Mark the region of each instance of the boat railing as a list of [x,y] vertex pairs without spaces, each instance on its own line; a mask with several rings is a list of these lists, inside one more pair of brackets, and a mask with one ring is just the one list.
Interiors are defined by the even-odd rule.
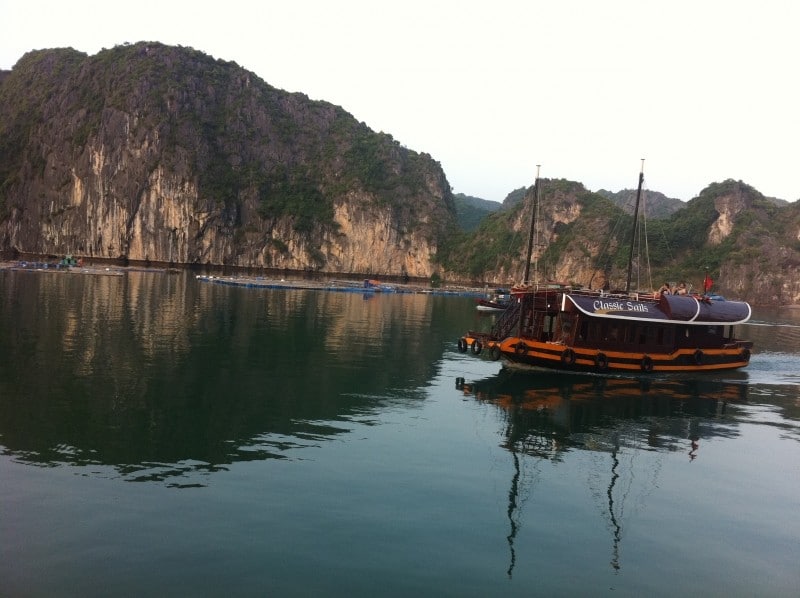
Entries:
[[575,295],[590,296],[613,299],[627,299],[635,301],[651,301],[659,299],[659,294],[646,291],[633,291],[627,292],[619,290],[607,291],[603,290],[575,289],[569,291],[569,294]]
[[506,310],[502,313],[493,326],[491,332],[491,336],[496,340],[501,340],[509,336],[517,328],[519,324],[521,305],[520,301],[513,301]]

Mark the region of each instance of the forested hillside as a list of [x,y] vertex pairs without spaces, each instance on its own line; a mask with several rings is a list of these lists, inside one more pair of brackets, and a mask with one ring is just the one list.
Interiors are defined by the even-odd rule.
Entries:
[[118,46],[91,57],[71,49],[34,51],[23,56],[0,85],[0,248],[20,253],[55,254],[74,253],[89,257],[230,265],[428,277],[438,245],[456,223],[451,189],[439,164],[428,155],[406,149],[386,134],[376,133],[337,106],[274,88],[234,63],[219,61],[197,51],[154,43]]
[[[759,304],[779,304],[800,303],[800,206],[796,203],[780,206],[743,182],[730,180],[710,185],[680,209],[665,217],[640,220],[635,228],[632,215],[601,194],[588,191],[582,184],[564,180],[540,180],[537,232],[532,261],[536,268],[529,280],[565,282],[596,289],[625,287],[632,238],[634,234],[633,285],[643,290],[654,290],[664,281],[685,281],[699,290],[706,271],[716,282],[715,290]],[[452,238],[439,255],[445,269],[466,273],[471,278],[500,286],[522,282],[534,196],[529,187],[523,201],[487,217],[475,231]]]
[[454,201],[458,224],[461,229],[465,231],[471,231],[478,227],[480,223],[489,215],[501,209],[502,205],[496,202],[474,197],[460,193],[454,195]]
[[[271,269],[286,271],[442,280],[460,284],[511,284],[522,281],[534,197],[530,187],[512,190],[501,205],[465,195],[454,197],[440,164],[424,151],[405,148],[388,134],[375,132],[339,107],[275,88],[235,63],[217,60],[193,49],[144,42],[101,51],[93,57],[71,49],[39,50],[24,55],[10,72],[0,72],[0,250],[6,256],[61,256],[71,254],[92,259]],[[800,206],[765,197],[742,181],[729,180],[712,184],[685,204],[648,189],[646,228],[637,239],[635,284],[643,289],[659,286],[663,279],[698,284],[707,270],[717,283],[715,290],[760,304],[800,303]],[[629,206],[632,190],[589,192],[579,181],[541,180],[532,278],[573,283],[593,288],[621,286],[625,279],[633,224]]]
[[[683,201],[675,198],[670,198],[657,191],[647,190],[641,193],[640,209],[647,218],[654,219],[665,218],[686,206]],[[629,214],[633,214],[637,193],[637,189],[626,189],[615,192],[601,189],[596,192],[610,200]]]

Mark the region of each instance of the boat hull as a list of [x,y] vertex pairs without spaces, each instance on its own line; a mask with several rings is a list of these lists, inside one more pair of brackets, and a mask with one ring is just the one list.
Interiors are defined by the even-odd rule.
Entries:
[[514,337],[510,337],[501,341],[486,341],[479,338],[466,336],[459,341],[459,349],[463,352],[470,350],[475,355],[483,353],[492,359],[505,359],[509,364],[573,372],[598,373],[634,373],[649,374],[654,372],[669,373],[702,372],[733,370],[748,366],[750,358],[750,343],[745,341],[721,348],[678,348],[669,353],[619,351],[567,346],[559,343],[542,342]]
[[496,301],[484,299],[477,299],[476,302],[476,309],[480,311],[505,311],[509,307],[509,303],[506,301]]

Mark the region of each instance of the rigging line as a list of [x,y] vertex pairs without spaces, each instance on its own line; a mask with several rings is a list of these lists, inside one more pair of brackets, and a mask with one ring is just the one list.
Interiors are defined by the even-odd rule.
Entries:
[[[598,255],[597,263],[597,268],[602,269],[605,275],[607,270],[611,264],[613,260],[610,249],[612,242],[617,238],[625,216],[625,212],[623,208],[615,222],[613,227],[607,236],[605,244]],[[589,285],[591,287],[591,279]]]
[[[508,238],[504,247],[494,259],[494,266],[489,266],[491,272],[496,274],[502,272],[504,273],[506,280],[502,283],[498,277],[496,281],[498,285],[504,285],[513,279],[516,268],[516,260],[512,257],[518,254],[518,246],[522,237],[520,229],[515,231],[512,222],[509,218],[505,225],[509,230],[514,231]],[[508,259],[502,256],[513,256]],[[486,277],[486,271],[484,271],[484,277]]]
[[661,218],[655,218],[657,221],[657,225],[655,230],[657,234],[657,240],[660,244],[659,252],[664,252],[668,261],[672,263],[675,259],[672,250],[670,240],[667,234],[667,228],[664,224],[673,218],[674,212]]
[[524,271],[522,283],[527,285],[529,282],[531,260],[535,238],[537,234],[538,221],[538,203],[540,182],[539,177],[540,169],[541,165],[537,165],[536,177],[533,192],[530,223],[530,228],[528,238],[527,250],[524,267]]
[[[605,276],[608,267],[612,261],[612,257],[610,253],[610,248],[612,240],[616,238],[618,228],[620,227],[624,214],[624,205],[622,210],[614,223],[608,234],[605,242],[599,251],[593,265],[593,270],[602,270]],[[593,271],[587,286],[591,289],[593,280],[596,273]],[[609,223],[611,222],[611,218],[609,218]]]
[[508,237],[505,249],[505,255],[514,255],[517,244],[522,237],[523,226],[517,229],[513,226],[513,218],[512,214],[514,209],[519,205],[520,215],[520,220],[522,217],[522,211],[524,208],[524,201],[525,193],[517,204],[512,204],[506,207],[501,208],[496,214],[502,214],[504,221],[513,234]]
[[638,227],[638,216],[640,205],[641,194],[644,178],[644,163],[645,159],[641,159],[641,168],[638,179],[638,185],[636,195],[636,201],[633,218],[633,227],[631,233],[631,243],[627,265],[627,280],[625,290],[626,293],[630,292],[632,269],[632,263]]
[[[642,237],[643,236],[641,215],[635,213],[633,244],[633,257],[635,258],[631,263],[631,269],[635,264],[636,272],[636,288],[637,290],[641,288],[641,277]],[[642,211],[643,207],[640,201],[639,207]],[[643,187],[643,176],[641,186]],[[641,188],[639,192],[641,196]]]
[[636,253],[636,262],[637,288],[642,289],[641,281],[643,268],[647,278],[647,288],[653,288],[651,263],[649,249],[649,236],[647,226],[647,189],[643,178],[642,184],[641,203],[641,214],[639,220],[636,224],[635,229],[634,245]]
[[[643,257],[646,262],[649,269],[649,253],[647,249],[647,245],[648,241],[647,237],[646,214],[646,194],[645,190],[644,177],[642,177],[641,186],[641,191],[640,212],[638,221],[634,223],[635,236],[633,240],[635,252],[636,278],[636,286],[637,290],[642,290],[642,281]],[[651,280],[648,287],[652,288]]]
[[534,286],[538,286],[538,266],[539,256],[541,252],[539,233],[541,226],[541,211],[540,192],[541,182],[539,176],[540,165],[537,165],[537,171],[534,204],[534,213],[536,225],[534,232],[534,245],[535,249],[534,260]]
[[649,239],[647,231],[647,192],[645,187],[643,194],[643,222],[644,236],[645,252],[646,268],[648,280],[648,288],[654,289],[652,278],[652,274],[649,250]]

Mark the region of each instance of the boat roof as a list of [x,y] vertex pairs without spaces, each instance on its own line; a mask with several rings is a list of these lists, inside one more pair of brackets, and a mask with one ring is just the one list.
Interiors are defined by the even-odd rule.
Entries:
[[697,325],[740,324],[748,321],[752,313],[750,305],[745,302],[720,300],[698,295],[663,295],[658,299],[645,300],[619,295],[590,295],[575,293],[564,293],[562,300],[562,310],[566,310],[568,301],[581,312],[592,317],[675,324],[680,323]]

